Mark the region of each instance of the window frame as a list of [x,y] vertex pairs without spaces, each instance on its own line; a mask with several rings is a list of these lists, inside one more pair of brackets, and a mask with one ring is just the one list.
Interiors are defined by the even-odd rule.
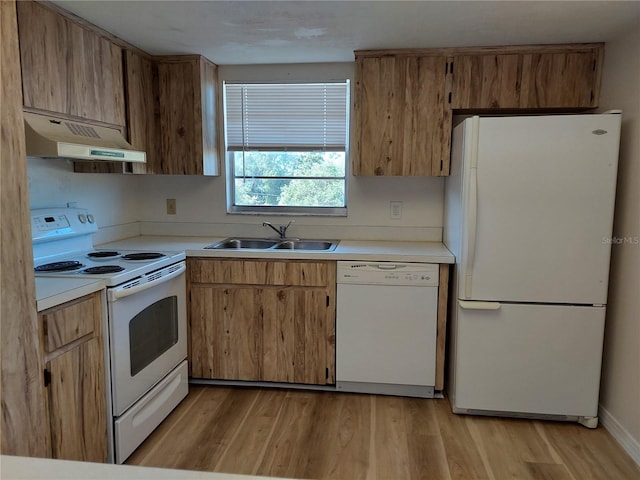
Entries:
[[[300,216],[339,216],[346,217],[348,212],[348,180],[350,173],[350,161],[349,148],[351,124],[351,79],[347,77],[342,79],[322,80],[258,81],[244,81],[222,80],[221,90],[223,98],[222,105],[222,119],[224,135],[224,142],[223,149],[225,160],[225,169],[227,208],[227,214]],[[264,177],[273,179],[328,180],[335,179],[344,181],[344,206],[336,207],[308,206],[275,206],[253,205],[235,205],[235,181],[244,176],[236,174],[235,169],[234,154],[239,151],[228,150],[227,131],[226,84],[295,84],[320,84],[335,83],[346,84],[346,108],[344,176],[336,177],[329,176],[325,177]],[[276,150],[267,149],[254,151],[269,152],[267,151],[310,151],[308,150],[297,150],[293,147],[285,148]],[[328,149],[327,152],[342,152],[342,150]],[[246,176],[247,179],[263,177],[252,177]],[[315,152],[323,152],[320,150],[309,150]]]

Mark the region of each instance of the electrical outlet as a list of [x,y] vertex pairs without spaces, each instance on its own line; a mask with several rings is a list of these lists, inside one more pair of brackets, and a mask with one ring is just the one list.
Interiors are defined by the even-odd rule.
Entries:
[[167,198],[169,199],[166,199],[166,213],[170,215],[175,215],[177,212],[176,199],[171,198]]
[[390,218],[393,219],[401,219],[402,215],[402,201],[391,201],[390,204]]

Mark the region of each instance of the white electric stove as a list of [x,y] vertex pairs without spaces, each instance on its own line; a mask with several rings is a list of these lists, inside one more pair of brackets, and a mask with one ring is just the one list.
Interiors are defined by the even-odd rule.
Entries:
[[94,249],[92,237],[98,230],[95,218],[88,210],[75,208],[52,208],[31,211],[33,252],[36,276],[59,278],[96,278],[105,281],[108,314],[104,348],[108,355],[110,394],[112,436],[114,440],[111,446],[117,463],[122,463],[166,417],[188,393],[186,322],[185,252],[125,250]]

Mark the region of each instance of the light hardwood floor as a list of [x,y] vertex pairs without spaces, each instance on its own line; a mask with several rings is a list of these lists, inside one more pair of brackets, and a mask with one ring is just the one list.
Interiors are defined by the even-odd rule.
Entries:
[[574,479],[640,479],[640,470],[603,427],[593,430],[571,423],[461,416],[452,414],[447,399],[438,400],[294,390],[200,386],[191,385],[189,396],[137,450],[125,463],[135,465],[298,478],[373,479]]

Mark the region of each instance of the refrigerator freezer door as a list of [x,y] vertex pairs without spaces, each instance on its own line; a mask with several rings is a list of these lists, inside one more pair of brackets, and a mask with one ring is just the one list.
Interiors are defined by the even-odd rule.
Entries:
[[467,302],[464,309],[457,303],[452,326],[454,338],[453,375],[450,381],[450,396],[455,410],[471,410],[593,417],[597,415],[604,326],[605,308],[545,305],[500,304],[498,309],[473,308],[473,302]]
[[[464,154],[460,180],[462,184],[462,231],[458,281],[460,298],[486,301],[585,304],[606,304],[607,288],[616,179],[620,122],[620,115],[562,115],[524,117],[467,119],[465,128],[472,128],[475,120],[477,127],[476,136],[466,133],[465,149],[476,147],[476,155]],[[474,224],[476,229],[465,231],[464,225]]]

